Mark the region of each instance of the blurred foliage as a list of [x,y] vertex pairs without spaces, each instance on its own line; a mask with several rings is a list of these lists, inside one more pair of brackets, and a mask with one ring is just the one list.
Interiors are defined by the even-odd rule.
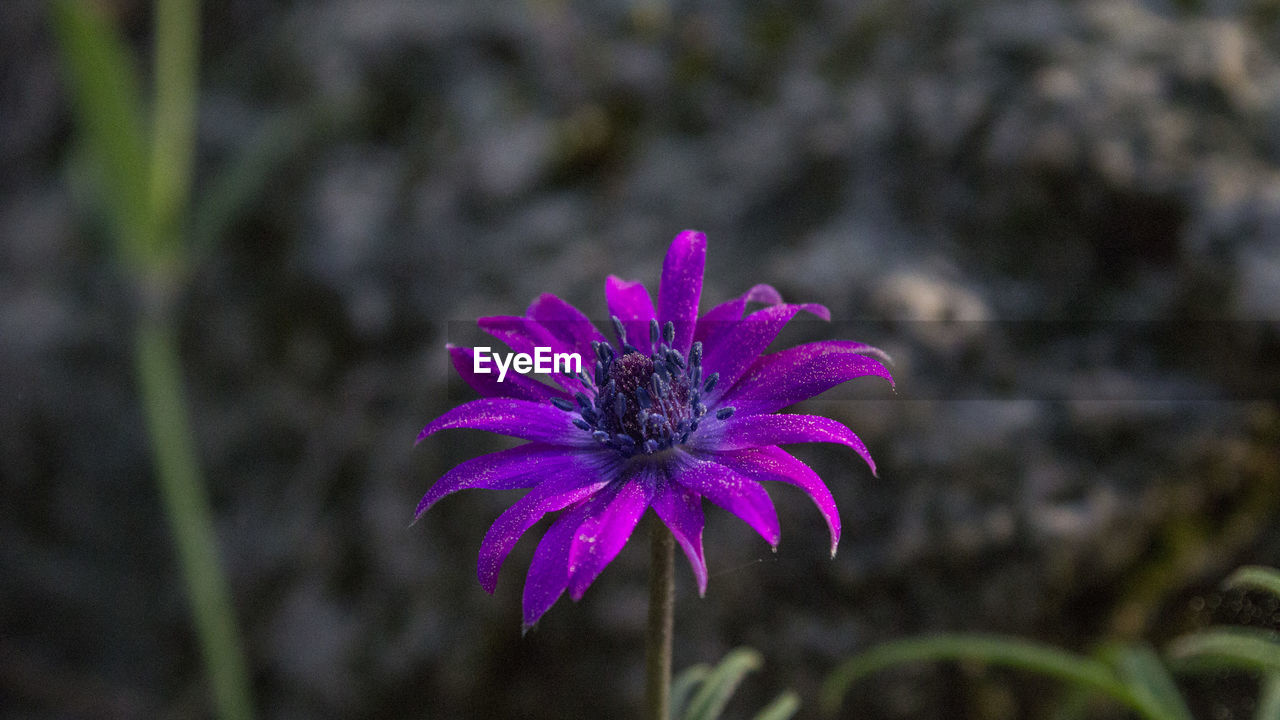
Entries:
[[[975,634],[943,634],[884,643],[848,660],[831,673],[825,684],[823,702],[827,714],[836,712],[853,683],[880,670],[904,664],[943,660],[965,660],[1043,674],[1063,681],[1077,689],[1104,695],[1149,720],[1192,720],[1191,713],[1170,672],[1206,672],[1245,671],[1263,676],[1260,701],[1256,704],[1255,720],[1273,720],[1280,711],[1280,637],[1275,632],[1246,628],[1209,628],[1180,637],[1168,646],[1168,667],[1150,647],[1142,644],[1110,645],[1089,657],[1018,638]],[[1260,590],[1280,598],[1280,570],[1246,566],[1229,577],[1224,584],[1227,589]]]
[[[713,720],[719,718],[738,686],[748,673],[758,670],[763,662],[759,653],[749,648],[739,648],[728,653],[716,667],[701,664],[693,666],[680,673],[673,681],[671,696],[671,717],[683,720]],[[793,716],[799,707],[799,698],[790,691],[783,693],[755,716],[755,720],[785,720]]]
[[248,674],[227,583],[218,555],[218,545],[184,391],[171,305],[187,264],[186,224],[195,162],[199,5],[193,0],[159,0],[154,9],[155,76],[149,128],[138,75],[126,42],[100,6],[75,0],[60,0],[52,5],[52,18],[82,142],[117,243],[117,254],[144,300],[134,335],[135,370],[153,452],[156,475],[190,600],[193,616],[219,717],[241,719],[254,716]]

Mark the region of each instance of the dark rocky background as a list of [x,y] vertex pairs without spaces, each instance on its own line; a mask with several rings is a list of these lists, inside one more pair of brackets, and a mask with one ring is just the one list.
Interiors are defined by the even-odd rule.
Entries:
[[[706,535],[712,579],[700,601],[685,566],[678,567],[676,667],[713,660],[740,643],[760,648],[768,666],[741,689],[729,715],[743,718],[788,686],[816,713],[817,685],[841,658],[878,641],[938,630],[1007,631],[1081,650],[1108,639],[1143,637],[1157,644],[1207,622],[1240,622],[1240,597],[1215,593],[1218,581],[1240,563],[1280,564],[1280,6],[1268,0],[725,2],[223,1],[204,7],[198,195],[222,197],[192,228],[206,249],[181,300],[182,354],[221,543],[263,717],[629,717],[641,698],[647,543],[633,541],[578,605],[562,600],[527,638],[519,635],[519,593],[534,541],[520,543],[491,598],[475,582],[474,557],[487,525],[513,497],[506,493],[460,493],[409,528],[415,502],[443,470],[504,441],[463,431],[412,445],[422,424],[467,396],[449,385],[445,340],[480,314],[518,313],[538,292],[553,291],[599,317],[607,272],[656,283],[666,243],[685,226],[710,235],[705,304],[769,281],[789,299],[827,303],[837,322],[791,329],[786,338],[847,337],[879,343],[895,357],[899,393],[863,380],[809,404],[858,430],[881,464],[878,480],[842,449],[800,448],[833,488],[847,529],[837,559],[826,560],[823,524],[799,491],[776,490],[784,537],[776,556],[745,526],[713,508]],[[43,1],[7,0],[0,11],[0,699],[1,715],[25,718],[207,718],[209,695],[154,481],[129,356],[136,304],[88,193]],[[858,687],[845,711],[858,718],[1044,718],[1057,686],[1014,674],[945,666],[888,673]],[[1185,684],[1201,717],[1247,717],[1250,680],[1215,678]],[[138,0],[108,0],[142,58],[149,49],[150,9]],[[261,160],[239,180],[219,172],[246,153]]]

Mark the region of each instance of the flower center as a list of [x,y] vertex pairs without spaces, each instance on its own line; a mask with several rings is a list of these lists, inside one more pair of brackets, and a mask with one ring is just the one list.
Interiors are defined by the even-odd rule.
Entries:
[[[593,343],[596,359],[594,377],[580,376],[595,398],[583,392],[575,393],[576,405],[560,398],[551,401],[560,409],[580,415],[572,420],[575,425],[591,434],[601,445],[614,449],[625,457],[641,454],[653,454],[685,442],[703,419],[708,410],[701,400],[702,393],[712,391],[719,374],[713,374],[703,382],[701,366],[702,344],[695,342],[687,359],[671,346],[675,328],[669,321],[660,334],[657,321],[651,321],[650,336],[653,353],[645,356],[628,342],[621,322],[615,317],[612,322],[623,352],[619,357],[611,344],[599,342]],[[733,408],[722,408],[714,415],[723,421],[733,414]]]

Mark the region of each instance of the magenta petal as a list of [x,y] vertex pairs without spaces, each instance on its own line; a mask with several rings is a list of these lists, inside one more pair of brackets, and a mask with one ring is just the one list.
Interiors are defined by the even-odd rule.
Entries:
[[781,296],[775,288],[766,284],[758,284],[739,297],[714,307],[698,320],[694,340],[707,343],[718,335],[718,333],[740,320],[743,314],[746,304],[753,301],[771,305],[780,304],[782,300]]
[[776,446],[767,446],[757,448],[723,452],[714,455],[716,462],[758,481],[778,481],[797,486],[808,494],[818,508],[829,528],[831,540],[831,556],[835,556],[841,532],[840,516],[833,497],[829,489],[817,474],[807,465]]
[[485,397],[503,397],[540,402],[547,402],[553,397],[568,397],[567,394],[538,381],[515,372],[508,372],[501,383],[498,379],[499,375],[490,363],[489,368],[493,371],[488,373],[475,373],[474,368],[474,352],[471,348],[447,345],[451,360],[460,377],[479,394]]
[[621,487],[615,497],[603,507],[585,518],[571,542],[568,556],[569,578],[569,592],[572,599],[578,601],[608,563],[614,559],[626,543],[653,496],[655,482],[652,472],[643,472],[621,481]]
[[[558,337],[536,320],[531,318],[512,316],[491,316],[480,318],[477,322],[478,326],[487,333],[506,344],[515,352],[533,355],[538,347],[550,348],[550,353],[566,353],[579,352],[578,348]],[[570,375],[553,373],[549,376],[558,384],[570,392],[586,390],[580,380]],[[591,355],[583,356],[583,370],[592,362]],[[508,377],[515,371],[508,372]]]
[[588,361],[595,362],[591,342],[606,342],[606,339],[588,318],[579,310],[560,298],[552,294],[544,293],[529,306],[526,315],[541,324],[553,337],[579,354],[583,358],[584,368],[588,366]]
[[[609,482],[600,468],[582,463],[580,458],[566,458],[568,462],[553,476],[541,482],[522,498],[501,514],[489,529],[481,544],[477,566],[477,575],[482,586],[489,594],[494,592],[501,566],[522,535],[547,513],[560,510],[586,498],[603,488]],[[549,470],[539,473],[539,477],[548,477]]]
[[746,371],[737,383],[724,391],[717,390],[707,401],[708,406],[734,406],[739,414],[769,413],[811,397],[851,379],[871,375],[882,377],[893,383],[892,375],[880,362],[867,354],[884,355],[881,351],[861,343],[845,341],[821,341],[802,345],[759,357]]
[[622,483],[614,482],[561,514],[546,532],[535,550],[523,590],[523,623],[526,630],[534,625],[541,616],[554,604],[567,588],[569,579],[569,565],[568,560],[570,543],[584,520],[611,502],[621,488]]
[[650,354],[652,350],[649,340],[649,332],[650,321],[657,318],[649,293],[642,283],[623,280],[611,274],[606,280],[605,291],[607,305],[611,316],[616,317],[622,322],[629,342],[643,354]]
[[702,233],[687,229],[675,237],[664,260],[663,271],[660,283],[658,317],[659,323],[673,322],[675,330],[674,348],[685,354],[689,351],[696,325],[705,264],[706,236]]
[[802,309],[829,320],[829,312],[825,307],[815,304],[795,305],[779,304],[755,312],[740,321],[729,325],[705,346],[703,366],[708,375],[714,372],[719,374],[719,382],[730,387],[773,341],[786,324]]
[[536,485],[551,472],[558,471],[575,460],[564,448],[536,443],[531,443],[505,450],[480,456],[466,461],[452,468],[436,481],[418,504],[415,514],[415,520],[440,499],[455,492],[466,489],[488,489],[499,490],[529,488]]
[[705,595],[708,574],[703,547],[704,518],[700,496],[678,483],[665,479],[658,486],[650,506],[669,529],[687,557],[695,576],[700,596]]
[[875,475],[876,471],[875,464],[863,442],[850,430],[838,421],[822,416],[795,414],[778,414],[774,415],[736,415],[719,423],[719,427],[708,427],[706,433],[697,435],[697,446],[703,450],[722,451],[804,442],[826,442],[842,444],[854,449],[868,464]]
[[549,404],[506,398],[481,398],[453,408],[430,423],[420,432],[417,442],[440,430],[458,428],[478,429],[553,445],[575,447],[580,449],[597,447],[591,436],[572,424],[573,415]]
[[758,482],[712,460],[704,460],[686,454],[686,462],[673,475],[678,483],[734,514],[754,529],[772,546],[776,547],[780,537],[780,528],[775,508],[767,493]]

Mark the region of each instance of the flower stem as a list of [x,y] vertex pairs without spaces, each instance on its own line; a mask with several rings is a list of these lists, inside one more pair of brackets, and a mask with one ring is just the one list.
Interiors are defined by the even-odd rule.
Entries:
[[673,634],[674,589],[674,538],[666,527],[659,521],[654,520],[651,530],[652,540],[650,579],[650,600],[646,646],[646,720],[667,720],[669,713]]

